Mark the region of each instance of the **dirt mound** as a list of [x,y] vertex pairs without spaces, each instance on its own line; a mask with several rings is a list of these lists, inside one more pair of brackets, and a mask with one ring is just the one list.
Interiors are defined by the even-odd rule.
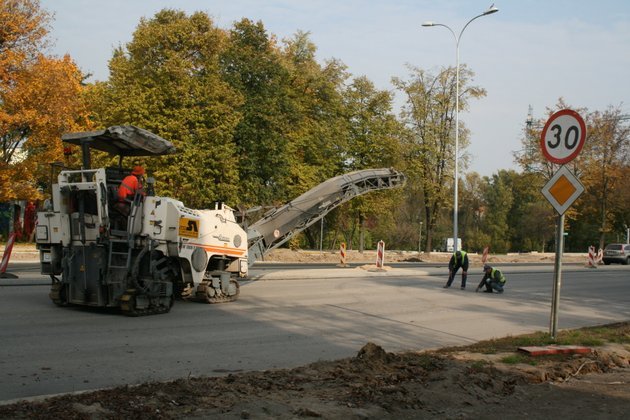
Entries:
[[[76,419],[152,418],[163,419],[198,418],[255,419],[333,418],[391,419],[420,418],[555,418],[563,416],[578,416],[588,418],[623,418],[626,413],[630,388],[630,346],[619,344],[604,345],[585,355],[558,355],[524,359],[518,363],[508,362],[516,352],[484,354],[460,348],[423,352],[389,353],[375,343],[368,343],[360,349],[355,357],[333,361],[322,361],[298,368],[233,374],[223,377],[206,377],[182,379],[166,383],[154,383],[51,398],[40,402],[24,402],[0,407],[0,418],[24,419],[41,418]],[[621,325],[623,336],[630,328],[630,323]]]
[[388,356],[383,348],[374,344],[374,343],[369,342],[358,352],[356,359],[358,361],[362,361],[367,362],[371,364],[378,363],[386,363],[388,360]]

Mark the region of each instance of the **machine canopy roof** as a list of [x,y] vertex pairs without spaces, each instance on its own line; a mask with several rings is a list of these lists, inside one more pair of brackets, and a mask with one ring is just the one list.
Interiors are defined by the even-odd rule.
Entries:
[[113,155],[126,156],[155,156],[175,153],[176,150],[173,144],[159,136],[141,128],[130,125],[123,126],[114,126],[101,130],[87,132],[67,133],[62,136],[62,141],[81,146],[86,142],[90,148],[107,152]]

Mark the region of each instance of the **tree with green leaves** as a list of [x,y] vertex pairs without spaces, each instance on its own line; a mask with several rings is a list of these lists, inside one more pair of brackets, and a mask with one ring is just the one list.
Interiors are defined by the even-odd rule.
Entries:
[[528,172],[517,173],[513,171],[509,171],[513,203],[508,216],[508,224],[511,228],[511,249],[521,251],[536,251],[544,252],[546,243],[552,239],[554,235],[555,210],[542,195],[541,191],[545,181],[540,174]]
[[[349,76],[343,63],[338,60],[326,60],[321,65],[316,58],[317,49],[306,32],[299,31],[291,37],[283,41],[282,55],[284,64],[288,72],[288,86],[289,96],[286,119],[289,123],[288,137],[288,152],[286,158],[289,163],[289,178],[286,190],[290,199],[294,198],[321,182],[344,172],[344,157],[347,150],[347,138],[348,126],[344,110],[343,95],[345,83]],[[340,217],[344,214],[342,209],[337,209],[327,215],[325,221],[327,241],[332,247],[336,246],[338,240],[347,229],[340,224]],[[319,225],[306,230],[301,238],[306,240],[302,245],[315,248],[319,242]]]
[[[354,79],[344,92],[344,111],[348,126],[345,144],[347,149],[343,155],[345,168],[344,172],[383,167],[401,167],[401,137],[402,129],[393,112],[393,96],[391,92],[377,90],[372,82],[363,76]],[[366,225],[370,220],[379,220],[380,236],[387,232],[387,236],[380,239],[389,239],[395,226],[392,209],[396,200],[401,195],[391,191],[366,195],[355,199],[345,206],[343,215],[348,218],[350,228],[346,241],[351,248],[357,232],[359,236],[359,251],[365,248]]]
[[512,208],[513,200],[512,188],[515,171],[500,170],[490,178],[486,178],[486,187],[485,196],[486,206],[484,218],[484,231],[489,235],[492,248],[494,252],[501,253],[505,253],[511,249],[511,225],[508,224],[508,217]]
[[[410,79],[406,81],[395,77],[392,83],[407,97],[401,113],[401,118],[406,128],[407,133],[404,140],[406,153],[405,157],[406,163],[405,168],[411,189],[415,189],[422,194],[424,215],[426,230],[426,250],[431,251],[434,231],[442,209],[451,204],[451,196],[453,186],[456,88],[455,68],[443,69],[439,74],[434,75],[421,69],[412,67]],[[460,69],[460,96],[459,100],[460,112],[467,110],[469,99],[484,97],[486,93],[484,89],[469,85],[472,80],[474,73],[464,65]],[[464,124],[460,123],[459,143],[460,153],[467,147],[468,133]]]
[[273,38],[269,36],[261,21],[255,23],[247,19],[242,19],[230,30],[228,47],[221,55],[222,76],[244,99],[238,110],[242,116],[235,130],[234,135],[240,180],[241,202],[249,206],[259,203],[270,203],[287,201],[286,186],[288,182],[290,162],[287,158],[289,122],[286,117],[288,113],[288,72],[282,63],[280,51]]
[[482,251],[485,247],[490,245],[490,237],[484,230],[484,219],[487,205],[486,204],[487,180],[483,178],[476,172],[472,172],[465,175],[461,181],[460,188],[460,201],[459,218],[461,237],[465,239],[465,246],[467,251],[473,251],[477,252]]
[[287,159],[290,160],[290,176],[288,191],[291,197],[295,197],[321,182],[343,172],[344,168],[343,157],[347,148],[346,141],[348,126],[344,116],[343,91],[348,75],[344,64],[338,60],[326,60],[322,66],[316,59],[316,47],[310,39],[308,33],[299,31],[292,37],[284,41],[283,50],[284,64],[288,71],[289,99],[286,118],[289,122]]
[[222,79],[220,62],[229,41],[224,31],[217,28],[206,13],[196,12],[189,16],[181,11],[164,9],[150,19],[142,19],[134,33],[132,41],[116,50],[110,62],[110,77],[108,81],[94,86],[93,104],[95,119],[100,126],[131,124],[147,129],[173,142],[179,153],[153,161],[146,166],[158,178],[157,188],[159,193],[181,199],[188,205],[194,207],[208,207],[215,201],[224,201],[234,206],[239,202],[238,150],[234,138],[235,128],[242,118],[239,108],[243,102],[243,96]]

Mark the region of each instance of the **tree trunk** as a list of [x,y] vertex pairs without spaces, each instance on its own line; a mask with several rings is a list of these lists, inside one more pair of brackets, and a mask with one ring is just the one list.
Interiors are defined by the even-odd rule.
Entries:
[[317,249],[318,240],[316,239],[312,229],[308,229],[304,230],[304,234],[308,244],[308,249]]
[[429,208],[425,206],[426,228],[425,236],[426,234],[425,252],[430,253],[432,249],[432,245],[433,223],[433,218],[431,217],[431,213]]
[[601,221],[599,247],[601,249],[603,249],[605,245],[606,226],[607,194],[607,183],[605,179],[603,183],[601,202]]
[[329,249],[333,250],[336,248],[337,240],[337,235],[339,234],[339,230],[338,227],[336,227],[333,235],[332,236],[332,237]]

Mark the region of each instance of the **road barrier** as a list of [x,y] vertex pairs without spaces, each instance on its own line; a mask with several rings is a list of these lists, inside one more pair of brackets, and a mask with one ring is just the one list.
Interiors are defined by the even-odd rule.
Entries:
[[483,251],[482,257],[481,260],[482,264],[485,264],[487,260],[489,251],[489,247],[486,246]]
[[587,267],[590,268],[597,268],[595,261],[596,257],[595,249],[594,246],[589,246],[588,251],[588,262]]
[[346,243],[342,242],[340,245],[340,264],[337,265],[340,267],[346,267],[348,266],[346,262]]
[[6,272],[14,243],[16,238],[16,233],[12,232],[9,237],[5,247],[4,253],[2,259],[0,263],[0,278],[17,278],[17,276],[13,274]]
[[600,248],[596,253],[595,247],[593,246],[589,246],[588,251],[588,262],[587,267],[592,268],[597,268],[597,265],[602,263],[603,258],[603,250]]
[[385,245],[383,241],[382,240],[378,242],[377,252],[376,263],[376,267],[379,268],[383,268],[384,262]]

